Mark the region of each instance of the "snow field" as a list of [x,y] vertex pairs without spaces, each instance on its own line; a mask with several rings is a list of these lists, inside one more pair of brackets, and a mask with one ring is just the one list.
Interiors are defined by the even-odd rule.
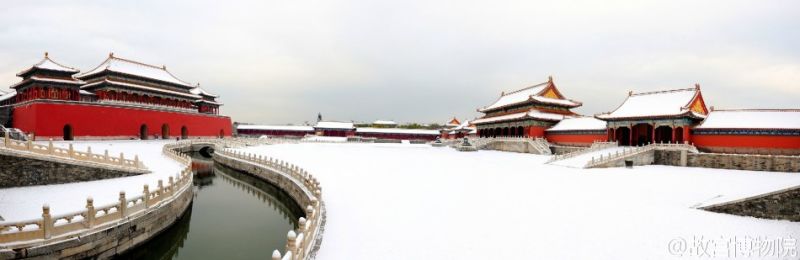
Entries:
[[[731,200],[800,184],[800,174],[757,172],[659,166],[601,169],[576,169],[543,164],[549,157],[536,155],[487,151],[464,153],[447,148],[433,148],[423,145],[377,144],[320,144],[306,143],[252,147],[240,150],[275,157],[303,167],[320,180],[328,214],[324,240],[317,259],[668,259],[678,257],[668,250],[668,243],[677,238],[691,240],[695,235],[710,238],[728,238],[749,236],[800,237],[800,223],[759,219],[706,212],[691,207],[710,200]],[[725,248],[718,244],[716,250],[721,253]]]

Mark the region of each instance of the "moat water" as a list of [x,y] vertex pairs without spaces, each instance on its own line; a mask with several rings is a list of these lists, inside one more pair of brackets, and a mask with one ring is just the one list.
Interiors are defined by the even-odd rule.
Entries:
[[284,250],[287,232],[297,227],[297,219],[303,214],[301,208],[284,192],[273,185],[232,169],[217,165],[211,160],[195,153],[191,154],[193,159],[195,197],[192,205],[178,222],[151,240],[119,257],[119,259],[268,259],[274,249]]

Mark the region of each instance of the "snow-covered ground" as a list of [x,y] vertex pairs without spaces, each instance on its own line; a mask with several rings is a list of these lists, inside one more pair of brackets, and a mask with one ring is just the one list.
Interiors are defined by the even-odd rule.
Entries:
[[[758,237],[773,239],[800,238],[800,223],[760,219],[707,212],[692,207],[705,202],[731,200],[800,184],[800,174],[760,172],[658,166],[600,169],[578,169],[544,164],[548,156],[490,151],[458,152],[448,148],[434,148],[422,145],[378,144],[335,144],[305,143],[242,148],[247,151],[272,156],[302,166],[320,179],[328,213],[326,230],[318,259],[636,259],[691,258],[699,252],[714,254],[715,258],[746,258],[741,255],[732,255],[726,242]],[[698,251],[698,242],[703,242],[706,250]]]
[[[169,176],[174,176],[181,171],[181,167],[179,163],[162,155],[162,146],[175,140],[161,140],[141,141],[78,141],[72,143],[76,150],[85,151],[87,146],[91,146],[93,153],[101,153],[108,148],[110,156],[119,156],[119,152],[124,152],[126,158],[133,158],[134,154],[138,154],[140,158],[152,173],[137,176],[76,183],[0,189],[0,215],[8,222],[40,218],[42,213],[42,204],[49,204],[52,214],[57,215],[85,209],[86,198],[92,196],[96,207],[107,205],[116,202],[120,191],[125,191],[128,197],[138,196],[142,194],[144,184],[148,184],[152,187],[156,187],[157,182],[160,178],[166,184]],[[64,148],[68,147],[68,142],[57,142],[53,144]]]

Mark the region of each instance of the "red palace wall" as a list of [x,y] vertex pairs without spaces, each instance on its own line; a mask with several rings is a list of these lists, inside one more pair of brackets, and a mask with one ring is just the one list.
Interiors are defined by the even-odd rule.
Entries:
[[800,136],[781,136],[759,135],[715,135],[697,134],[692,136],[692,141],[699,149],[716,152],[747,153],[782,154],[800,154]]
[[545,135],[545,130],[548,129],[544,127],[532,126],[528,126],[530,127],[525,127],[524,130],[528,137],[544,137]]
[[607,141],[607,134],[569,134],[547,133],[546,138],[548,142],[560,145],[579,146],[590,146],[593,142],[598,141]]
[[35,102],[26,105],[15,107],[13,111],[13,127],[18,128],[25,132],[33,132],[36,136],[57,139],[62,139],[65,125],[71,125],[75,139],[83,139],[96,138],[100,139],[123,138],[139,138],[141,124],[147,124],[147,135],[151,137],[157,135],[162,137],[162,125],[168,124],[170,138],[181,137],[181,127],[187,126],[188,137],[218,137],[222,131],[223,136],[231,136],[231,121],[229,117],[213,115],[194,114],[112,106],[106,105],[64,102]]

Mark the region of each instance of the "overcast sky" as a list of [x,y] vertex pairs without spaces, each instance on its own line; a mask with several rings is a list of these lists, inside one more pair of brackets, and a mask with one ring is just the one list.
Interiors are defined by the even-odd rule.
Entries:
[[325,119],[349,121],[395,120],[401,122],[445,122],[449,117],[472,118],[481,115],[474,110],[490,104],[503,92],[546,81],[548,75],[553,75],[556,84],[566,97],[585,103],[577,112],[588,115],[615,109],[631,89],[636,92],[690,87],[700,82],[707,104],[722,108],[800,108],[800,1],[494,1],[433,1],[427,0],[381,1],[287,0],[279,1],[21,1],[6,2],[0,10],[0,83],[4,89],[20,80],[14,74],[39,61],[46,50],[54,60],[85,71],[94,68],[112,52],[117,56],[165,66],[182,80],[203,85],[208,91],[219,94],[225,105],[222,112],[237,121],[280,124],[313,121],[319,111]]

